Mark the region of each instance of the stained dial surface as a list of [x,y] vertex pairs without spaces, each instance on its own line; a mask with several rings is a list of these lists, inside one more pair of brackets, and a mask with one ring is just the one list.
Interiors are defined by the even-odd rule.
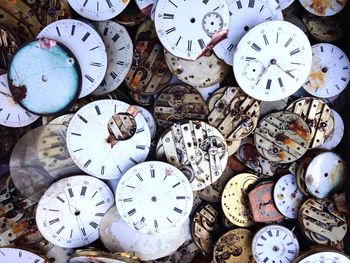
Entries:
[[193,197],[191,185],[183,173],[172,165],[166,163],[155,161],[145,162],[136,166],[125,173],[119,182],[116,193],[116,198],[117,208],[121,216],[127,224],[141,233],[152,234],[159,234],[168,232],[181,226],[188,217],[192,209]]

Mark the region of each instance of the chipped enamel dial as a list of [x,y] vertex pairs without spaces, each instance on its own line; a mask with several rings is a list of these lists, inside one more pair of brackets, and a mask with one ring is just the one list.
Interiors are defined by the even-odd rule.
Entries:
[[274,202],[277,208],[280,212],[282,214],[286,217],[292,219],[297,219],[299,209],[303,203],[305,197],[303,193],[299,189],[296,181],[296,177],[292,174],[286,174],[278,179],[274,187],[273,194]]
[[333,133],[334,127],[334,119],[332,111],[326,103],[319,99],[311,97],[306,97],[295,101],[288,106],[286,111],[292,112],[302,117],[303,120],[306,121],[311,130],[311,134],[309,148],[314,148],[318,147],[323,144],[326,139]]
[[175,122],[187,119],[194,120],[205,120],[208,113],[207,105],[206,105],[205,101],[199,92],[194,88],[188,85],[184,84],[178,84],[176,85],[172,85],[166,88],[161,92],[157,98],[154,103],[154,108],[153,112],[156,119],[158,125],[162,128],[166,128],[170,126]]
[[38,38],[44,37],[56,40],[60,42],[70,49],[77,59],[81,68],[82,76],[82,86],[79,98],[85,97],[97,89],[103,80],[107,69],[108,62],[106,48],[104,43],[98,32],[94,30],[91,26],[78,20],[70,19],[63,19],[52,23],[47,26],[39,33]]
[[100,85],[93,93],[93,95],[102,95],[111,92],[116,89],[121,85],[127,74],[132,64],[133,52],[133,46],[132,41],[126,29],[122,26],[115,22],[111,21],[105,21],[101,22],[97,22],[96,25],[99,32],[106,47],[108,62],[107,70],[104,78]]
[[239,88],[231,87],[227,87],[223,93],[221,89],[214,93],[208,103],[208,107],[210,112],[208,116],[208,123],[217,128],[228,141],[240,140],[246,137],[253,132],[257,125],[260,112],[259,102],[243,93]]
[[254,236],[252,243],[252,250],[254,258],[258,262],[266,262],[273,261],[277,262],[286,263],[292,262],[299,254],[299,244],[298,240],[294,234],[290,230],[285,227],[277,225],[270,225],[264,227],[257,232]]
[[347,0],[336,1],[330,0],[319,1],[315,0],[299,0],[300,4],[309,12],[314,15],[319,16],[331,16],[335,15],[341,11],[345,6],[347,2]]
[[[145,160],[148,154],[151,140],[149,129],[145,119],[137,109],[124,102],[116,100],[100,100],[90,103],[79,110],[70,121],[67,132],[67,144],[68,150],[72,158],[78,167],[87,173],[103,179],[116,179],[120,178],[122,174],[135,165]],[[98,148],[99,154],[95,154]]]
[[75,176],[64,178],[53,184],[49,188],[41,198],[36,211],[36,223],[41,233],[49,242],[62,247],[71,248],[75,248],[87,245],[98,239],[98,228],[103,216],[114,203],[114,198],[113,194],[107,185],[95,177],[75,175]]
[[87,0],[83,1],[75,0],[67,0],[70,6],[80,15],[91,20],[98,21],[104,21],[113,18],[122,12],[126,8],[130,1],[131,0],[124,0],[120,1],[110,0],[103,1],[93,0]]
[[349,82],[350,78],[350,63],[348,58],[344,52],[341,49],[334,45],[326,43],[320,43],[312,46],[313,56],[313,61],[311,71],[309,76],[303,87],[308,93],[316,97],[323,98],[328,98],[336,96],[340,94],[347,86]]
[[185,83],[191,85],[195,87],[208,87],[222,82],[229,72],[230,68],[220,59],[213,52],[209,52],[201,57],[195,61],[192,61],[180,58],[173,55],[169,51],[164,50],[165,58],[167,64],[172,73],[179,79]]
[[193,191],[204,189],[207,186],[217,181],[222,174],[226,166],[228,158],[227,147],[225,140],[219,131],[215,128],[206,123],[199,121],[187,121],[180,124],[175,124],[168,129],[159,139],[157,147],[157,159],[165,159],[183,172],[191,183]]
[[[184,174],[177,168],[167,163],[156,161],[152,161],[139,164],[127,171],[122,177],[117,187],[116,194],[116,203],[118,211],[125,222],[132,228],[144,234],[156,235],[166,233],[178,228],[185,222],[191,212],[193,201],[192,189],[190,184]],[[150,209],[143,209],[146,207]]]
[[214,48],[215,53],[229,65],[233,65],[233,59],[234,53],[238,44],[241,39],[250,29],[259,24],[266,21],[277,20],[283,20],[282,12],[277,1],[261,0],[239,1],[241,0],[229,0],[228,3],[230,18],[230,25],[227,38],[219,42]]
[[157,128],[156,120],[155,119],[151,112],[146,109],[142,107],[137,105],[133,105],[141,114],[144,118],[145,119],[150,131],[151,136],[151,140],[152,139],[156,136]]
[[272,162],[285,163],[290,163],[295,161],[300,158],[305,154],[309,147],[311,136],[310,129],[305,121],[299,116],[297,114],[285,112],[276,112],[266,116],[259,122],[258,127],[255,131],[254,136],[255,144],[260,154]]
[[283,99],[295,93],[306,80],[310,72],[312,60],[312,52],[310,43],[303,31],[296,26],[288,22],[275,20],[262,23],[249,30],[243,37],[238,44],[234,57],[233,65],[234,73],[237,82],[244,92],[256,99],[264,101],[274,101]]
[[346,234],[347,230],[346,216],[338,211],[334,203],[326,199],[320,199],[310,198],[302,205],[299,211],[298,220],[298,224],[301,229],[303,233],[308,239],[314,243],[318,244],[335,246],[337,244],[342,241]]
[[[226,35],[229,25],[229,10],[226,1],[222,0],[211,1],[207,0],[203,1],[181,1],[173,0],[171,1],[159,1],[155,10],[155,24],[158,36],[165,49],[177,57],[185,59],[194,60],[201,56],[208,45],[214,45]],[[195,10],[195,12],[189,12],[189,10]]]
[[251,244],[253,237],[253,233],[249,230],[241,228],[236,228],[238,229],[231,230],[226,233],[220,237],[216,244],[214,248],[213,259],[215,263],[231,263],[242,262],[251,263],[255,262],[253,256],[252,251]]
[[29,125],[37,120],[39,116],[33,114],[24,109],[20,105],[15,102],[12,96],[8,85],[7,74],[5,74],[0,76],[0,104],[2,105],[2,109],[0,112],[0,124],[5,126],[12,127],[23,127]]
[[247,193],[258,180],[259,178],[252,174],[247,173],[243,173],[235,176],[228,182],[222,194],[221,201],[222,208],[225,215],[228,220],[233,224],[240,227],[249,227],[255,224],[254,223],[251,213],[246,205],[248,202],[248,197]]
[[333,116],[334,122],[334,128],[333,132],[325,141],[319,148],[329,150],[331,150],[338,146],[340,142],[341,142],[344,135],[344,128],[345,130],[344,122],[341,116],[336,111],[332,109]]

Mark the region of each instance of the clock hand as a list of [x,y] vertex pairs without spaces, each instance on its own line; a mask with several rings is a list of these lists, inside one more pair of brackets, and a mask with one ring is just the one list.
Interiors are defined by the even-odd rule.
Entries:
[[290,73],[296,69],[289,70],[285,70],[280,66],[276,63],[275,65],[279,68],[285,73],[291,77],[294,78],[294,76]]
[[258,79],[255,85],[257,85],[260,81],[263,76],[267,71],[268,69],[272,64],[269,64],[264,70],[258,77]]

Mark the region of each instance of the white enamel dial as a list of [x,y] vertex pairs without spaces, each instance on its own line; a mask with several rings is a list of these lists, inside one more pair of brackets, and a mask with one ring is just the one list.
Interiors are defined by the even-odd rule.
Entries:
[[[229,12],[227,4],[225,0],[195,0],[191,1],[175,0],[160,0],[157,4],[155,12],[155,24],[157,33],[160,40],[163,45],[169,52],[178,57],[191,60],[196,60],[211,41],[213,36],[221,34],[219,32],[228,30],[229,24]],[[220,38],[219,36],[213,38]]]
[[150,130],[151,138],[152,140],[156,135],[157,127],[155,118],[154,117],[151,112],[146,109],[142,107],[137,105],[133,105],[141,114],[145,119]]
[[347,86],[349,82],[350,78],[350,62],[347,56],[341,49],[334,45],[326,43],[321,43],[312,46],[313,58],[311,71],[307,80],[303,87],[307,92],[316,97],[324,98],[328,98],[336,96],[342,92]]
[[341,116],[336,111],[332,109],[334,120],[334,129],[332,133],[329,137],[327,137],[325,141],[319,148],[331,150],[338,146],[342,139],[344,135],[345,125],[344,127],[344,122]]
[[326,263],[350,263],[350,259],[345,255],[339,252],[333,251],[321,251],[323,252],[318,252],[314,253],[311,255],[307,256],[299,261],[296,262],[300,263],[321,263],[319,262]]
[[107,69],[107,55],[105,46],[100,36],[92,27],[85,23],[74,19],[63,19],[54,22],[45,27],[39,34],[38,38],[44,37],[56,40],[60,42],[70,49],[78,60],[82,73],[82,89],[79,98],[85,97],[94,91],[100,84],[103,80]]
[[256,25],[266,21],[273,20],[283,20],[282,12],[278,5],[278,3],[273,0],[251,0],[247,1],[237,0],[229,0],[228,3],[230,14],[230,25],[227,38],[218,43],[214,48],[214,50],[218,57],[224,60],[227,64],[232,65],[233,63],[233,56],[237,45],[242,37],[252,28]]
[[68,0],[69,5],[80,15],[91,20],[98,21],[102,21],[110,19],[116,16],[122,12],[127,6],[131,0]]
[[288,229],[282,226],[276,225],[270,225],[264,227],[257,232],[254,237],[252,243],[252,247],[253,255],[257,263],[270,263],[274,262],[285,263],[290,263],[298,256],[299,252],[299,244],[297,239],[293,233]]
[[36,121],[40,117],[27,111],[14,101],[8,86],[7,74],[5,74],[0,76],[0,124],[5,126],[12,127],[23,127],[28,125]]
[[192,187],[184,174],[174,166],[163,162],[155,161],[151,161],[139,164],[125,173],[119,182],[116,193],[116,202],[118,211],[125,222],[131,227],[144,234],[162,234],[178,228],[186,221],[192,209],[193,199]]
[[104,79],[101,84],[93,93],[95,95],[102,95],[110,92],[114,90],[120,86],[127,74],[130,68],[132,63],[133,51],[133,46],[132,41],[126,29],[122,26],[115,22],[111,21],[104,21],[96,23],[98,30],[101,35],[106,47],[108,58],[108,64],[106,74]]
[[299,0],[300,4],[309,12],[314,15],[319,16],[332,16],[338,13],[346,6],[347,2],[347,0],[342,0],[338,1],[334,0],[321,0],[323,1],[315,0]]
[[256,26],[246,33],[238,44],[237,49],[234,55],[233,68],[235,77],[239,85],[244,92],[256,99],[264,101],[273,101],[280,100],[291,95],[297,91],[306,80],[310,72],[312,60],[312,53],[310,43],[306,35],[297,27],[289,22],[281,21],[268,21]]
[[295,0],[276,0],[276,3],[277,1],[279,5],[281,9],[281,10],[285,10],[287,8],[291,5],[292,5]]
[[98,239],[99,235],[98,232],[100,223],[104,215],[114,202],[114,198],[113,194],[107,185],[99,179],[89,176],[78,175],[65,178],[51,185],[39,201],[36,213],[36,221],[38,228],[43,236],[50,242],[58,246],[70,248],[80,247],[89,244]]
[[116,100],[99,100],[88,104],[79,110],[70,121],[67,132],[67,144],[68,150],[73,160],[81,170],[89,174],[104,179],[117,179],[126,171],[136,164],[145,160],[148,154],[151,140],[150,131],[144,118],[135,108],[126,103]]
[[17,248],[3,247],[4,248],[0,248],[0,262],[13,263],[46,263],[47,261],[43,258],[31,252],[21,249]]
[[281,214],[288,218],[295,219],[298,217],[298,213],[299,209],[303,203],[304,199],[303,193],[299,190],[297,185],[296,178],[293,174],[286,174],[278,179],[275,185],[273,194],[274,202],[277,208]]

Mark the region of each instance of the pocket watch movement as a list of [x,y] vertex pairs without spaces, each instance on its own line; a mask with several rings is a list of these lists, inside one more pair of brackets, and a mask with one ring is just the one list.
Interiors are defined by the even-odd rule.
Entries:
[[307,123],[297,114],[285,112],[275,112],[277,113],[272,113],[266,116],[260,121],[256,130],[255,129],[254,137],[255,143],[260,154],[272,162],[285,163],[290,163],[295,161],[300,158],[305,154],[309,147],[311,137],[311,133]]
[[347,230],[347,226],[346,219],[345,215],[339,212],[336,208],[333,202],[326,199],[320,199],[310,198],[302,205],[299,211],[298,220],[298,224],[301,229],[303,233],[308,239],[314,243],[318,244],[334,246],[343,240],[346,234]]
[[8,65],[13,55],[16,51],[20,45],[21,43],[18,37],[11,32],[6,26],[2,25],[0,25],[0,52],[1,56],[0,61],[0,68],[5,70],[8,69]]
[[348,58],[344,52],[341,49],[334,45],[326,43],[320,43],[312,46],[313,56],[313,61],[311,71],[309,76],[303,87],[308,93],[316,97],[323,98],[328,98],[333,97],[338,95],[345,89],[349,82],[350,76],[350,63]]
[[[190,60],[195,60],[199,58],[208,46],[213,46],[227,35],[227,31],[229,26],[229,10],[226,1],[220,0],[215,1],[207,1],[197,2],[193,1],[189,2],[185,1],[184,2],[162,1],[158,1],[155,11],[155,24],[158,36],[165,49],[177,57]],[[196,11],[194,14],[192,10]]]
[[[70,154],[77,166],[85,172],[94,176],[104,179],[117,179],[130,168],[143,161],[147,158],[151,141],[150,132],[145,119],[137,109],[124,102],[116,100],[100,100],[89,103],[79,110],[70,121],[67,132],[67,146]],[[97,150],[99,154],[95,154]]]
[[311,130],[311,137],[309,144],[309,148],[314,148],[318,147],[323,144],[326,139],[333,133],[334,127],[334,119],[332,111],[326,103],[319,99],[311,97],[307,97],[296,100],[287,107],[287,111],[292,112],[300,116],[307,123]]
[[275,262],[288,263],[293,261],[299,254],[299,244],[298,240],[294,234],[290,230],[285,227],[278,225],[270,225],[264,227],[257,232],[254,236],[252,243],[252,251],[255,259],[257,263],[270,262],[268,261]]
[[106,48],[101,37],[100,37],[98,32],[93,29],[89,24],[73,19],[63,19],[54,22],[45,27],[39,34],[37,38],[44,38],[42,37],[53,39],[61,43],[71,50],[79,63],[81,69],[82,79],[82,85],[79,97],[80,98],[84,97],[96,90],[103,80],[106,72],[108,62],[107,57]]
[[292,219],[296,219],[298,215],[299,210],[304,201],[305,196],[299,189],[296,181],[296,177],[292,174],[286,174],[278,179],[274,187],[273,194],[274,203],[281,214],[282,214],[287,218]]
[[194,88],[188,85],[184,84],[179,84],[175,85],[172,85],[164,89],[159,95],[156,99],[154,103],[154,116],[160,128],[166,128],[172,125],[174,122],[188,119],[191,120],[205,120],[208,113],[207,105],[206,105],[205,101],[199,92]]
[[[127,171],[122,177],[118,184],[116,192],[116,203],[118,211],[125,222],[131,227],[144,234],[154,235],[166,233],[180,227],[187,219],[192,209],[193,199],[192,189],[190,184],[184,174],[177,168],[169,164],[156,161],[152,161],[139,164]],[[149,207],[146,211],[145,207]]]
[[114,201],[113,193],[105,183],[94,177],[77,175],[65,178],[53,184],[50,187],[40,199],[36,212],[36,223],[41,233],[47,240],[55,245],[68,248],[75,248],[87,245],[98,239],[98,231],[101,220],[109,208],[113,205]]
[[106,47],[107,54],[108,60],[107,70],[105,76],[100,85],[94,92],[93,90],[93,95],[102,95],[111,92],[119,87],[122,83],[130,69],[132,63],[133,53],[133,46],[132,41],[126,29],[122,26],[115,22],[111,21],[104,21],[100,22],[95,23],[104,43]]
[[288,22],[282,21],[269,21],[257,25],[246,33],[237,45],[237,49],[234,55],[233,67],[235,77],[240,87],[250,96],[256,99],[264,101],[274,101],[283,99],[295,93],[306,80],[310,72],[312,60],[312,52],[310,43],[303,31],[296,26]]
[[229,72],[229,66],[225,64],[222,60],[217,57],[214,52],[210,51],[196,60],[194,61],[189,60],[180,58],[173,55],[169,51],[164,50],[165,58],[167,64],[172,73],[178,77],[182,81],[187,84],[191,85],[195,87],[207,87],[221,82],[226,77]]
[[[81,73],[78,61],[68,48],[61,43],[47,38],[40,38],[27,43],[20,48],[13,57],[9,66],[8,81],[11,94],[15,102],[34,114],[41,115],[50,115],[66,110],[78,97],[81,87]],[[60,83],[59,88],[57,88],[57,83]]]
[[234,176],[226,185],[222,194],[221,203],[223,211],[227,219],[232,223],[237,226],[242,227],[249,227],[255,224],[251,213],[248,207],[249,202],[247,193],[252,189],[254,184],[256,184],[259,179],[258,177],[252,174],[247,173],[243,173]]
[[200,121],[188,121],[181,124],[176,123],[167,130],[159,139],[157,147],[157,159],[165,159],[183,172],[190,182],[194,191],[197,191],[202,189],[218,180],[222,174],[226,166],[228,158],[226,141],[218,130],[210,125]]
[[253,233],[249,230],[241,228],[236,228],[238,229],[231,230],[226,233],[220,237],[215,246],[213,256],[214,263],[251,263],[255,262],[253,256],[251,246],[253,235]]
[[210,112],[208,116],[208,122],[219,130],[228,141],[233,141],[243,139],[253,132],[257,125],[260,112],[259,102],[243,93],[239,88],[231,87],[227,87],[223,92],[221,88],[212,95],[208,102],[208,107]]

